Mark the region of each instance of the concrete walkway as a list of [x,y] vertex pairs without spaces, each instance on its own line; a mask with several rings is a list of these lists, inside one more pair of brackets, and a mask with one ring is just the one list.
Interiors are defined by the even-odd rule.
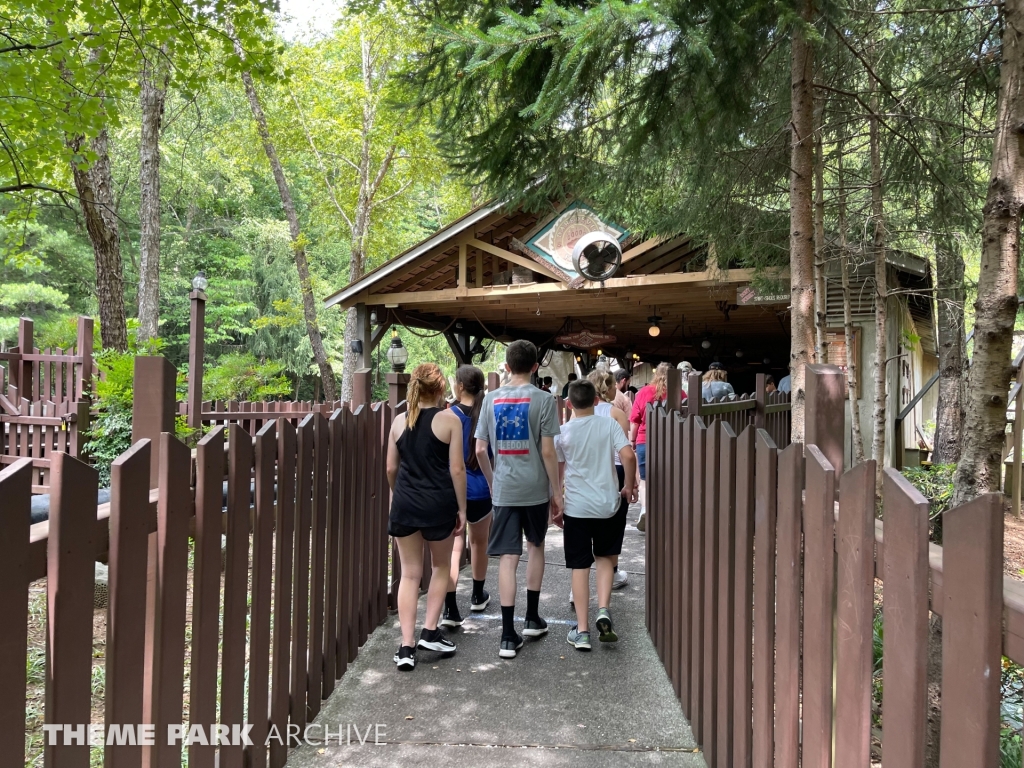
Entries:
[[[350,744],[301,747],[290,754],[290,768],[333,766],[372,768],[380,766],[450,766],[480,768],[495,766],[587,766],[591,768],[649,766],[704,768],[705,764],[644,627],[643,534],[628,527],[621,565],[630,575],[629,585],[614,594],[611,608],[620,642],[601,646],[592,625],[594,651],[583,654],[567,644],[564,636],[575,620],[568,604],[570,576],[564,565],[561,531],[552,526],[547,537],[547,566],[540,608],[551,629],[546,637],[528,641],[514,661],[498,658],[501,623],[497,594],[497,560],[491,559],[486,586],[493,597],[487,611],[472,615],[468,609],[471,582],[468,568],[463,570],[459,585],[460,607],[467,621],[461,629],[448,632],[459,651],[450,658],[419,650],[414,672],[398,673],[392,660],[400,638],[396,614],[372,634],[316,721],[334,734],[342,727]],[[520,564],[520,593],[517,599],[517,617],[525,610],[525,562]],[[380,744],[374,744],[374,725],[379,725]],[[362,746],[350,725],[366,740]]]

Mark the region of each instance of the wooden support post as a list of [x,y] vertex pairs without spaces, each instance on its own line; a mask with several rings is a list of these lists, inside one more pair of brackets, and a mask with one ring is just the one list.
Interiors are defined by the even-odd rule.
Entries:
[[501,379],[499,373],[493,372],[488,374],[488,379],[487,388],[488,392],[494,391],[501,386]]
[[205,355],[205,312],[206,294],[201,291],[191,291],[190,296],[190,322],[187,425],[195,430],[201,426],[203,375],[203,367]]
[[411,378],[410,374],[402,373],[387,373],[386,377],[389,393],[389,405],[393,408],[397,408],[398,404],[406,400],[408,384]]
[[484,256],[482,251],[477,251],[476,257],[475,276],[475,287],[480,288],[484,288]]
[[466,243],[460,243],[458,247],[459,260],[458,261],[458,288],[462,291],[468,290],[468,247]]
[[78,321],[78,328],[76,346],[76,353],[83,358],[78,370],[78,375],[76,383],[76,400],[84,400],[91,392],[93,371],[94,322],[92,318],[87,316],[79,316]]
[[667,401],[666,406],[669,411],[679,411],[681,407],[682,381],[681,371],[675,368],[671,368],[668,372],[666,381],[667,395]]
[[844,463],[845,397],[845,374],[838,366],[813,364],[807,367],[805,388],[806,394],[805,445],[816,445],[834,469],[837,481],[842,475]]
[[[16,365],[12,366],[12,373],[16,373],[16,377],[12,375],[12,385],[18,388],[19,397],[31,401],[36,400],[32,362],[22,358]],[[22,356],[34,354],[34,325],[32,320],[27,318],[21,318],[19,322],[18,343],[18,349]]]
[[355,372],[353,379],[353,395],[351,406],[353,411],[360,405],[370,405],[372,398],[371,370],[368,368],[361,368]]
[[134,390],[132,444],[147,438],[152,442],[150,480],[151,488],[155,488],[159,477],[161,433],[166,432],[174,434],[176,369],[163,356],[135,356],[134,361]]

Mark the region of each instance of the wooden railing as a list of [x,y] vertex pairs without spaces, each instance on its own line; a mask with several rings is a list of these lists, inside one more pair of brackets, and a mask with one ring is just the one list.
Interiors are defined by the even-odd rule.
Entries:
[[64,401],[59,403],[22,401],[16,408],[4,398],[0,400],[0,467],[13,464],[25,459],[31,462],[32,494],[48,493],[50,485],[51,461],[54,453],[63,452],[79,458],[83,452],[86,432],[89,426],[89,403]]
[[[168,726],[182,723],[186,701],[189,725],[223,724],[232,732],[251,723],[250,744],[187,746],[189,766],[282,766],[288,747],[269,733],[287,734],[289,724],[304,732],[368,635],[387,616],[388,567],[386,522],[389,496],[384,471],[385,439],[394,413],[388,405],[336,410],[328,419],[318,413],[307,414],[296,427],[284,416],[268,422],[253,437],[239,424],[211,429],[198,444],[195,487],[190,486],[190,451],[169,433],[137,442],[112,465],[112,502],[97,508],[97,472],[65,452],[52,455],[50,520],[29,527],[33,461],[23,458],[0,472],[0,636],[0,766],[26,765],[25,725],[27,632],[20,618],[27,614],[30,582],[46,577],[47,617],[45,723],[87,727],[92,718],[91,684],[96,671],[105,679],[103,706],[106,725],[153,724],[155,744],[105,746],[107,766],[180,765],[183,746],[167,739]],[[109,559],[109,599],[104,670],[93,669],[94,561],[99,556]],[[89,765],[88,741],[58,733],[44,748],[45,765]],[[194,529],[194,568],[190,574],[190,527]]]
[[843,373],[836,367],[810,365],[807,378],[806,447],[798,442],[781,451],[765,430],[749,426],[738,435],[725,421],[707,425],[701,417],[657,408],[649,416],[647,561],[648,629],[710,768],[775,765],[820,768],[835,765],[865,768],[871,764],[875,578],[881,579],[882,687],[879,736],[886,765],[923,766],[928,705],[929,611],[942,617],[942,705],[940,745],[942,767],[999,765],[1001,653],[1018,662],[1024,661],[1024,590],[1019,582],[1002,578],[1002,494],[989,494],[944,514],[944,548],[928,544],[928,503],[897,471],[885,470],[883,522],[876,519],[875,462],[866,462],[843,474]]
[[188,401],[177,402],[177,414],[196,421],[204,428],[215,425],[225,426],[235,423],[241,424],[248,433],[255,434],[268,422],[284,418],[296,425],[308,414],[315,413],[328,417],[336,410],[348,406],[342,401],[319,402],[305,401],[203,401],[200,405],[198,414],[190,414]]

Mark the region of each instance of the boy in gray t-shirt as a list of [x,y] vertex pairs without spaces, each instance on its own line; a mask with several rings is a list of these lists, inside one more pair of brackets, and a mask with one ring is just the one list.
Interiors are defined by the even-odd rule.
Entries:
[[[494,510],[488,545],[488,556],[500,556],[499,589],[504,627],[498,656],[514,659],[524,640],[515,630],[513,619],[517,586],[517,570],[522,551],[522,538],[525,533],[529,555],[527,570],[527,604],[523,636],[539,637],[547,633],[547,623],[539,616],[539,598],[544,571],[544,541],[550,515],[556,524],[561,523],[562,501],[553,439],[559,432],[555,401],[552,395],[531,385],[530,376],[538,367],[538,350],[531,342],[520,340],[509,345],[506,352],[506,366],[511,376],[509,384],[489,393],[484,400],[475,434],[477,459],[491,489]],[[493,467],[488,454],[489,446],[494,456]]]

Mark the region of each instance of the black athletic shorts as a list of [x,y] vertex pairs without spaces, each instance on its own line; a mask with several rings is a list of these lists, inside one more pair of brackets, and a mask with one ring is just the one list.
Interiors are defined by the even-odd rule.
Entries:
[[487,550],[488,556],[512,555],[523,555],[522,538],[524,533],[528,542],[538,546],[543,545],[549,523],[549,501],[542,504],[527,506],[494,506]]
[[627,516],[620,511],[610,518],[573,517],[566,515],[564,519],[564,532],[563,539],[565,554],[566,567],[570,569],[589,569],[593,564],[596,557],[610,557],[619,555],[621,551]]
[[453,534],[457,521],[436,526],[424,527],[409,526],[389,520],[388,531],[389,535],[396,538],[406,537],[420,531],[425,541],[442,541],[448,538]]
[[472,500],[467,500],[467,521],[470,523],[478,523],[492,511],[492,503],[490,498],[486,499]]

